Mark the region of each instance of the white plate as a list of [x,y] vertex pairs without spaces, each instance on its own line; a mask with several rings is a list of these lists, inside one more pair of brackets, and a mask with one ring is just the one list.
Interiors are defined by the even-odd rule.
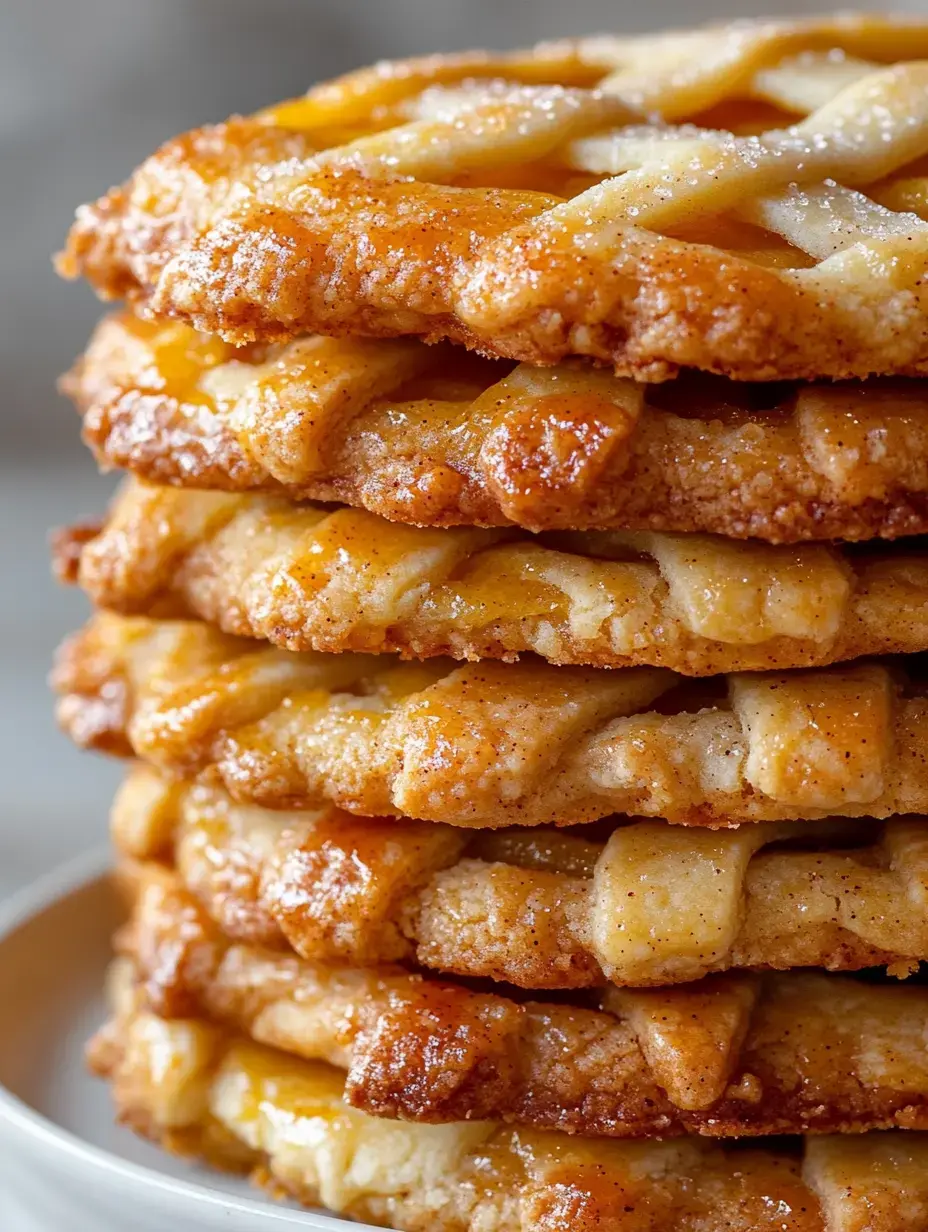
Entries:
[[120,920],[120,905],[107,877],[108,853],[95,851],[57,871],[16,896],[0,909],[0,1227],[5,1232],[166,1232],[276,1232],[288,1228],[326,1232],[358,1232],[360,1224],[263,1202],[246,1183],[175,1160],[115,1125],[106,1086],[84,1072],[83,1045],[105,1016],[101,993],[112,929]]

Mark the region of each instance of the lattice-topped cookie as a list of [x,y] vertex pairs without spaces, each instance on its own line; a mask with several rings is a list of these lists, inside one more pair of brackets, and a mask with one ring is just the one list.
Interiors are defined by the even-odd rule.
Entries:
[[167,861],[225,934],[238,941],[292,949],[311,961],[357,964],[405,962],[463,976],[489,978],[528,988],[667,985],[734,968],[854,970],[881,964],[902,976],[928,958],[928,822],[922,818],[895,818],[878,827],[871,822],[765,823],[717,832],[672,827],[663,822],[608,823],[559,831],[519,829],[483,834],[419,820],[354,818],[338,810],[286,812],[236,804],[220,789],[171,781],[140,765],[128,777],[113,806],[112,827],[116,848],[129,858]]
[[753,387],[691,374],[661,386],[637,384],[577,361],[545,369],[480,360],[457,347],[427,347],[412,340],[302,338],[281,346],[234,348],[178,324],[157,325],[123,314],[103,321],[86,355],[64,384],[83,412],[84,436],[103,465],[125,467],[157,482],[230,490],[264,490],[364,507],[392,520],[427,525],[519,525],[531,530],[599,528],[705,531],[784,542],[807,539],[891,537],[928,531],[928,388],[915,382]]
[[501,1120],[541,1128],[612,1137],[660,1136],[692,1132],[721,1137],[790,1132],[848,1132],[879,1127],[928,1128],[928,1067],[921,1044],[928,1026],[928,989],[911,986],[873,986],[845,978],[797,973],[781,976],[719,975],[675,989],[605,991],[600,1006],[513,1000],[502,988],[491,992],[430,980],[389,967],[353,968],[303,962],[290,955],[226,942],[168,874],[143,870],[135,917],[117,943],[135,962],[148,1006],[165,1017],[206,1017],[294,1055],[346,1067],[348,1101],[380,1115],[420,1121]]
[[442,659],[409,664],[384,656],[302,654],[263,648],[193,622],[160,622],[101,613],[61,649],[54,678],[61,724],[79,744],[137,756],[174,772],[217,775],[237,798],[280,808],[328,801],[369,816],[402,815],[475,827],[576,823],[619,812],[712,827],[744,821],[928,812],[928,702],[911,656],[907,666],[864,662],[816,671],[730,675],[696,682],[656,668],[608,669],[557,667],[530,658],[510,665],[489,660],[461,667]]
[[272,1189],[345,1214],[412,1232],[577,1232],[691,1232],[703,1228],[747,1232],[862,1232],[922,1232],[928,1213],[928,1136],[909,1132],[808,1138],[802,1151],[785,1145],[734,1147],[696,1138],[651,1142],[592,1140],[480,1122],[427,1125],[377,1119],[345,1105],[339,1070],[231,1038],[203,1019],[164,1021],[137,1007],[130,988],[121,986],[117,1015],[90,1045],[91,1066],[110,1081],[120,1120],[178,1153],[197,1155],[222,1167],[238,1166]]
[[379,65],[331,82],[255,117],[195,131],[166,144],[123,186],[80,212],[59,265],[66,275],[85,274],[105,297],[128,297],[152,314],[184,320],[236,342],[285,339],[303,333],[445,336],[490,353],[545,364],[572,354],[593,355],[646,380],[661,380],[681,367],[697,367],[748,380],[925,372],[928,362],[923,276],[928,249],[925,167],[928,132],[928,22],[852,15],[787,22],[758,22],[646,38],[582,38],[503,56],[478,53]]
[[512,531],[408,528],[354,509],[291,505],[286,499],[183,491],[129,483],[115,503],[101,534],[81,526],[57,536],[55,555],[59,577],[80,582],[97,605],[122,612],[202,617],[232,634],[263,638],[287,650],[376,653],[399,651],[404,657],[513,658],[532,650],[551,662],[617,667],[637,664],[668,667],[687,675],[818,665],[870,655],[928,650],[928,552],[857,553],[823,545],[777,546],[656,533],[581,533],[536,539]]

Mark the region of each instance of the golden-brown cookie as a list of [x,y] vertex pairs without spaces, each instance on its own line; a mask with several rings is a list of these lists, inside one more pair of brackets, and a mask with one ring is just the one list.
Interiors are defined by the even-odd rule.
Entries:
[[358,965],[401,962],[460,976],[488,978],[532,989],[668,985],[735,968],[783,970],[807,966],[849,971],[882,964],[901,976],[928,959],[928,819],[908,817],[877,824],[867,821],[767,823],[720,831],[681,829],[662,822],[606,823],[555,831],[545,829],[478,832],[410,819],[360,819],[333,808],[293,813],[236,804],[221,789],[166,779],[141,764],[127,777],[111,812],[114,843],[125,857],[174,865],[181,881],[228,937],[237,941],[294,950],[307,960]]
[[339,1070],[234,1039],[203,1019],[164,1021],[137,1007],[129,987],[121,991],[119,1013],[91,1044],[91,1064],[110,1082],[119,1119],[173,1151],[248,1171],[272,1193],[408,1232],[650,1232],[691,1232],[702,1227],[737,1232],[777,1232],[785,1225],[794,1232],[921,1232],[928,1217],[928,1136],[912,1132],[807,1138],[804,1145],[732,1147],[697,1138],[634,1142],[587,1139],[478,1122],[426,1125],[377,1119],[344,1104]]
[[359,968],[307,963],[291,955],[227,942],[170,874],[142,869],[135,916],[117,941],[123,953],[133,959],[146,1006],[165,1017],[206,1018],[283,1051],[347,1068],[347,1101],[379,1115],[423,1121],[491,1120],[607,1137],[668,1136],[690,1132],[722,1138],[793,1132],[854,1132],[879,1127],[928,1128],[928,1065],[918,1044],[928,1028],[928,989],[912,986],[876,986],[845,978],[802,973],[775,976],[721,975],[673,989],[607,990],[590,1003],[519,1001],[497,986],[491,991],[431,980],[390,967]]
[[195,131],[166,144],[126,184],[80,212],[59,267],[66,275],[84,274],[106,298],[126,296],[153,314],[180,319],[233,341],[279,340],[310,332],[451,338],[492,353],[543,365],[573,354],[596,356],[649,381],[692,366],[751,380],[925,372],[928,359],[923,276],[928,250],[923,163],[928,147],[928,25],[922,19],[852,16],[749,23],[639,38],[581,38],[500,57],[479,53],[378,65],[329,83],[255,117]]
[[928,551],[857,551],[824,545],[776,546],[732,542],[716,537],[606,532],[530,538],[522,532],[464,529],[429,530],[399,526],[360,510],[291,505],[286,499],[185,491],[131,482],[123,488],[99,534],[82,525],[59,534],[55,546],[56,569],[61,578],[78,581],[97,605],[124,613],[201,617],[231,634],[261,638],[287,650],[374,653],[399,651],[403,657],[514,660],[531,650],[551,662],[608,667],[659,665],[688,675],[820,665],[870,655],[928,650]]
[[530,530],[604,528],[710,532],[780,542],[891,537],[928,531],[928,384],[896,381],[790,386],[751,386],[690,374],[663,385],[641,385],[575,361],[544,369],[480,360],[461,349],[403,340],[304,338],[279,346],[235,348],[177,324],[153,324],[124,313],[103,320],[84,358],[63,384],[82,412],[84,437],[103,466],[127,468],[157,482],[234,491],[265,491],[360,506],[394,521],[432,526],[516,524]]
[[751,821],[928,812],[928,700],[918,674],[919,657],[787,673],[735,674],[696,681],[659,668],[604,669],[554,666],[531,658],[510,665],[489,660],[461,667],[440,658],[412,664],[388,657],[286,652],[227,636],[204,624],[99,614],[62,646],[54,676],[60,722],[77,743],[143,759],[174,773],[219,777],[236,798],[278,808],[313,806],[326,801],[368,816],[407,816],[465,826],[573,824],[620,812],[709,827]]

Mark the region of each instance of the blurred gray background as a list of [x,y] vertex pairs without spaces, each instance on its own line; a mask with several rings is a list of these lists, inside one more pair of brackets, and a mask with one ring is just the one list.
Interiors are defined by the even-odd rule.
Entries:
[[[113,480],[99,477],[79,443],[77,417],[54,392],[54,381],[81,349],[100,309],[87,287],[61,284],[50,271],[49,254],[61,243],[74,207],[125,177],[159,142],[180,130],[299,93],[312,82],[375,59],[472,46],[514,46],[543,38],[608,29],[631,31],[743,15],[806,13],[828,10],[829,4],[745,0],[396,0],[46,0],[0,0],[0,228],[2,401],[0,408],[0,517],[2,521],[2,710],[0,720],[0,894],[105,835],[107,804],[118,778],[118,767],[72,749],[55,731],[44,681],[53,646],[66,630],[77,625],[86,611],[79,596],[56,590],[47,575],[47,528],[101,510]],[[926,0],[909,0],[894,7],[925,12]]]

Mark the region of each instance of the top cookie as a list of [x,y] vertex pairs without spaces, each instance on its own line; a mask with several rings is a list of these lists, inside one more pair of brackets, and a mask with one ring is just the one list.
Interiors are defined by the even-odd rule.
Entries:
[[619,372],[653,382],[691,366],[745,380],[866,377],[878,373],[921,374],[928,371],[928,321],[923,273],[928,259],[928,62],[928,20],[847,15],[799,21],[747,23],[643,38],[589,37],[503,55],[472,53],[384,64],[349,75],[256,116],[194,131],[163,146],[125,185],[80,211],[58,268],[69,277],[83,273],[105,298],[127,297],[155,316],[179,318],[234,342],[281,340],[306,332],[449,338],[492,354],[544,365],[578,353],[609,361]]

